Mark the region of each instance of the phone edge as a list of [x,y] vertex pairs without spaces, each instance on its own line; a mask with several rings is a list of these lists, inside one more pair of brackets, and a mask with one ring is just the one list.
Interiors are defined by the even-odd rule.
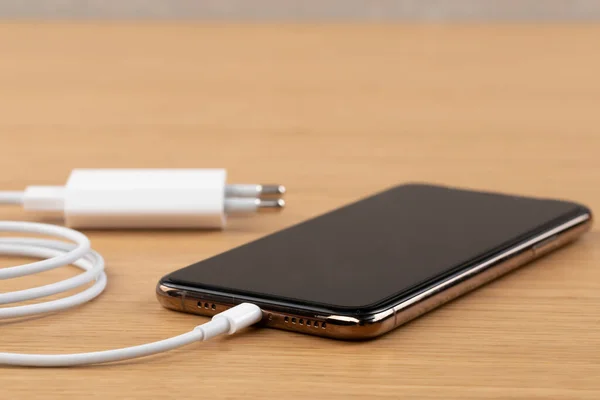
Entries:
[[[261,324],[267,327],[337,339],[352,340],[362,340],[378,337],[420,316],[484,285],[575,240],[592,227],[592,214],[585,208],[583,213],[557,226],[535,236],[437,283],[406,299],[391,305],[384,310],[367,315],[351,316],[304,310],[284,306],[262,305],[264,317]],[[167,309],[206,316],[211,316],[240,303],[231,296],[211,293],[195,292],[160,281],[156,288],[157,298],[161,305]]]

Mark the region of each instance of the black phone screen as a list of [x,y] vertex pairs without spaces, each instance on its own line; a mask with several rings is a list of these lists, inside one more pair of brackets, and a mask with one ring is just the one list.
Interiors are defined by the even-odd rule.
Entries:
[[430,185],[410,184],[396,187],[184,268],[166,277],[166,281],[185,286],[264,299],[276,299],[332,309],[368,309],[419,286],[465,267],[476,260],[515,244],[581,212],[582,206],[568,202],[477,192]]

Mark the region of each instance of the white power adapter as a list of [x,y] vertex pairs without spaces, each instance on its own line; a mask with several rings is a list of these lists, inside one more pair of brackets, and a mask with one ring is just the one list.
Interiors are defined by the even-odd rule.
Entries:
[[[77,228],[223,228],[228,214],[247,213],[265,210],[279,210],[285,206],[281,197],[286,189],[280,185],[265,185],[255,184],[227,185],[225,169],[75,169],[71,174],[65,186],[30,186],[21,194],[14,194],[14,202],[21,202],[26,210],[62,212],[66,226]],[[265,199],[265,196],[276,198]]]

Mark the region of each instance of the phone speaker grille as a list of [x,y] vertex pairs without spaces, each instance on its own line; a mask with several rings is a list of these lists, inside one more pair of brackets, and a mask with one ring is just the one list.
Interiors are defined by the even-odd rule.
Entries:
[[322,322],[315,320],[288,316],[284,316],[283,320],[285,324],[290,325],[303,326],[314,329],[326,329],[327,325],[326,322]]
[[215,311],[217,307],[216,308],[216,304],[212,303],[204,302],[202,302],[201,301],[197,303],[198,307],[198,308],[202,308]]

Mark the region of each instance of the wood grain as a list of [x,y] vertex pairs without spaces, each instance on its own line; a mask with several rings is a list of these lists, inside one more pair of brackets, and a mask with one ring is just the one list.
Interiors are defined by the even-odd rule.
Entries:
[[[1,322],[1,350],[49,352],[90,351],[137,344],[186,331],[203,319],[162,309],[154,298],[154,286],[159,278],[170,271],[300,221],[398,182],[423,181],[531,195],[572,199],[600,209],[600,79],[599,26],[517,26],[256,25],[0,23],[0,188],[17,190],[28,184],[61,184],[73,167],[228,167],[232,182],[281,182],[289,186],[288,207],[282,214],[232,220],[226,232],[175,231],[87,232],[108,263],[109,287],[99,299],[75,310],[24,321]],[[252,331],[139,361],[99,367],[44,370],[1,367],[0,398],[235,398],[600,399],[600,235],[596,228],[577,243],[373,342],[348,343],[270,330]],[[69,268],[21,280],[0,283],[0,291],[44,283],[75,273]],[[15,208],[0,208],[0,219],[36,219]],[[3,267],[17,259],[2,259]]]

